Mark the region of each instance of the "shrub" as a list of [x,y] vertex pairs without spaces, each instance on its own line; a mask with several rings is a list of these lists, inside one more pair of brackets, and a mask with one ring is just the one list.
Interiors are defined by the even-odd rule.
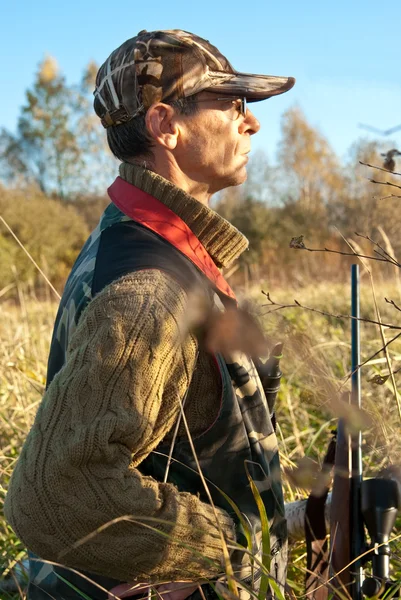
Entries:
[[[56,288],[61,290],[74,261],[89,233],[89,229],[83,216],[79,215],[75,208],[56,199],[52,199],[35,189],[15,190],[0,188],[0,214],[27,250],[41,267]],[[2,222],[0,232],[0,267],[1,289],[14,282],[31,284],[40,288],[43,280],[40,274],[24,252],[13,238]]]

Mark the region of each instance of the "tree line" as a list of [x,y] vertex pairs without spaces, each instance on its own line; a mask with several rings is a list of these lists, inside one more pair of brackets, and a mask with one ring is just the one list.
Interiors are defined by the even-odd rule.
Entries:
[[[387,185],[371,184],[372,170],[360,163],[382,166],[381,154],[389,149],[389,142],[361,139],[352,145],[345,160],[341,161],[323,135],[309,123],[299,107],[293,107],[283,114],[276,161],[272,164],[261,150],[250,161],[248,181],[242,186],[225,190],[216,196],[213,207],[242,231],[250,241],[250,249],[242,258],[235,272],[228,273],[237,283],[264,282],[299,285],[319,280],[341,280],[348,276],[347,257],[327,253],[295,252],[288,244],[293,237],[303,235],[308,247],[318,250],[327,247],[335,250],[346,249],[344,239],[358,232],[381,241],[396,254],[401,255],[401,221],[398,217],[399,198],[390,196]],[[20,112],[16,132],[0,129],[0,214],[34,258],[43,266],[53,283],[61,290],[67,274],[80,248],[107,204],[106,188],[117,172],[117,164],[106,147],[106,137],[92,108],[92,93],[97,66],[92,62],[85,68],[78,84],[68,84],[53,57],[46,57],[39,66]],[[7,229],[0,224],[0,298],[3,289],[13,290],[17,284],[27,282],[36,287],[41,285],[40,277]],[[392,182],[392,173],[381,171],[376,179]],[[358,238],[361,249],[369,244]]]

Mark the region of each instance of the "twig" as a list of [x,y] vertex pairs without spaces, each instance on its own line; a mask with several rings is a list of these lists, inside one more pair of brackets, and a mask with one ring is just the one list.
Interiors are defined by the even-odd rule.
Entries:
[[294,249],[301,250],[305,250],[311,252],[325,252],[337,254],[347,256],[352,256],[364,258],[381,262],[389,262],[389,260],[383,257],[379,258],[374,256],[365,255],[361,255],[356,252],[345,252],[328,248],[327,247],[321,248],[309,248],[305,246],[301,248],[294,247]]
[[[382,262],[387,262],[401,268],[401,264],[393,257],[377,242],[376,242],[368,236],[355,232],[356,236],[366,239],[379,248],[384,253],[382,254],[376,250],[373,251],[379,256],[364,255],[354,249],[351,242],[345,238],[337,228],[335,228],[348,246],[349,246],[352,252],[347,252],[331,249],[326,247],[322,248],[310,248],[305,245],[302,239],[299,243],[298,238],[293,238],[289,247],[298,250],[305,250],[309,252],[323,252],[332,253],[345,256],[353,256],[360,259],[367,259]],[[294,239],[298,242],[297,244],[291,245]]]
[[[382,385],[387,381],[389,377],[396,375],[400,370],[401,372],[401,366],[397,369],[393,370],[385,375],[375,375],[370,381],[380,385]],[[376,377],[377,378],[379,379],[377,381]]]
[[368,178],[368,182],[369,181],[373,183],[382,185],[386,185],[400,189],[401,189],[401,186],[387,181],[377,181],[373,179]]
[[387,169],[366,163],[362,161],[359,161],[360,164],[372,168],[386,172],[394,175],[401,176],[401,173],[390,171]]
[[277,307],[262,314],[269,314],[281,310],[289,308],[299,308],[320,314],[324,316],[333,317],[339,319],[352,319],[371,324],[380,325],[389,329],[396,330],[401,330],[401,326],[397,326],[392,324],[383,323],[379,321],[374,320],[360,317],[355,317],[351,315],[345,314],[335,314],[331,313],[318,309],[306,306],[302,304],[294,298],[294,304],[280,304],[272,300],[269,292],[264,292],[262,289],[262,294],[266,296],[267,300],[269,301],[269,305],[261,305],[264,306],[272,306]]
[[370,237],[371,236],[361,234],[355,231],[355,235],[359,237],[367,240],[372,244],[378,248],[384,254],[380,254],[377,250],[373,250],[376,252],[383,258],[389,257],[388,258],[389,262],[390,261],[396,266],[401,268],[401,264],[388,252],[377,242]]
[[382,197],[377,196],[373,196],[374,199],[381,200],[392,198],[401,198],[401,196],[399,195],[390,194],[390,195]]
[[385,345],[383,346],[377,351],[372,355],[359,364],[357,368],[360,368],[365,365],[377,356],[401,336],[401,332],[395,335],[395,336],[385,343]]
[[401,312],[401,308],[392,300],[385,297],[386,298],[384,298],[386,302],[394,306],[397,310]]

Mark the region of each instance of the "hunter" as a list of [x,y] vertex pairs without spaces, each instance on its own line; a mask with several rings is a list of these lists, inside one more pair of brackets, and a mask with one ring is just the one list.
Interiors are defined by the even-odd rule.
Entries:
[[68,278],[57,315],[49,355],[46,392],[13,473],[5,503],[5,516],[30,552],[29,600],[78,599],[85,594],[94,600],[143,595],[149,584],[173,600],[217,598],[213,583],[225,577],[224,546],[229,554],[237,579],[257,589],[260,572],[249,560],[243,526],[226,495],[235,503],[252,533],[252,552],[260,555],[261,519],[246,473],[254,479],[263,499],[270,525],[271,576],[282,590],[286,579],[287,541],[277,442],[263,383],[251,359],[243,351],[221,353],[211,340],[219,323],[213,315],[237,311],[236,298],[221,273],[247,249],[248,241],[235,227],[208,206],[215,192],[244,183],[252,137],[261,126],[247,105],[286,92],[294,85],[294,78],[238,73],[213,44],[183,30],[142,31],[112,52],[97,74],[94,107],[106,131],[111,152],[121,161],[118,177],[107,191],[111,201],[79,255]]

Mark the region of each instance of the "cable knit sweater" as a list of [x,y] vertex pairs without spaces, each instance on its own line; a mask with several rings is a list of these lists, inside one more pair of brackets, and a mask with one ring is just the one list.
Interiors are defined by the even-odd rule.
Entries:
[[[52,381],[43,399],[14,471],[5,503],[5,516],[28,548],[43,558],[123,581],[172,581],[185,578],[196,580],[214,577],[222,571],[222,552],[218,529],[212,507],[191,494],[179,492],[176,487],[144,476],[136,468],[172,430],[179,413],[179,403],[189,386],[185,409],[192,434],[204,431],[215,417],[220,393],[219,380],[211,357],[199,347],[196,338],[188,332],[183,336],[181,329],[188,307],[188,296],[169,275],[158,271],[146,270],[131,274],[113,283],[99,293],[86,308],[70,341],[65,364]],[[138,167],[123,165],[119,173],[122,177],[158,198],[178,214],[195,233],[219,266],[227,264],[247,246],[245,238],[225,220],[162,178]],[[233,521],[223,510],[217,509],[219,523],[227,540],[235,538]]]

